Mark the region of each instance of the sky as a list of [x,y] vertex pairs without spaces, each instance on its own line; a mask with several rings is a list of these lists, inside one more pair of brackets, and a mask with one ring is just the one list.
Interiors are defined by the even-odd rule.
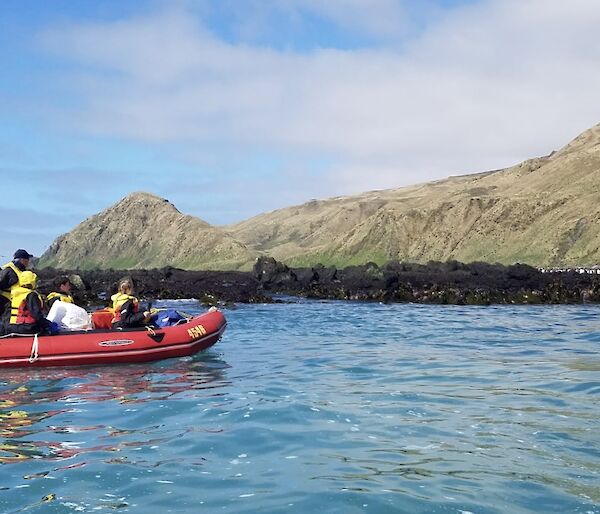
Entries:
[[600,122],[600,0],[284,0],[102,0],[3,0],[0,4],[0,178],[3,201],[0,207],[0,258],[9,259],[18,247],[40,256],[55,238],[134,191],[147,191],[168,199],[181,211],[219,226],[234,223],[255,215],[308,201],[406,185],[504,167],[556,150],[583,131]]

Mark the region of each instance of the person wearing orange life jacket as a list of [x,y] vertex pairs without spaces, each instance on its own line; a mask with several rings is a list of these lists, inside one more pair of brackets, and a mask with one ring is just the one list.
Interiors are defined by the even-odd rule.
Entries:
[[[9,310],[12,294],[12,289],[19,285],[21,274],[26,270],[33,255],[29,254],[26,250],[18,249],[15,253],[12,261],[1,267],[0,272],[0,323],[4,325],[4,319],[9,315],[5,312]],[[0,326],[0,335],[6,331],[6,326]]]
[[117,293],[111,296],[112,303],[112,307],[114,311],[114,316],[112,322],[112,328],[128,328],[139,327],[149,323],[151,319],[151,311],[139,312],[139,301],[133,294],[133,281],[129,278],[124,278],[119,283]]
[[71,283],[68,276],[59,276],[54,280],[55,290],[51,292],[46,296],[46,300],[47,304],[49,310],[56,301],[60,301],[73,304],[75,303],[73,298],[70,293],[71,289]]
[[50,333],[50,323],[45,317],[43,306],[43,300],[40,294],[35,290],[37,283],[37,275],[29,270],[21,272],[19,285],[12,289],[12,294],[10,308],[5,315],[5,324],[7,333],[24,334],[45,334]]

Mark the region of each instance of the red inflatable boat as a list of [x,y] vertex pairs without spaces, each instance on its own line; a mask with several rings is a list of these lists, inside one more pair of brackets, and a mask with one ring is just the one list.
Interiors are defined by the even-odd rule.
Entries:
[[0,338],[0,367],[29,367],[52,366],[95,365],[143,362],[192,355],[213,345],[219,340],[226,327],[225,316],[219,310],[213,310],[185,321],[177,325],[163,328],[145,328],[122,330],[96,330],[71,332],[50,336],[13,336]]

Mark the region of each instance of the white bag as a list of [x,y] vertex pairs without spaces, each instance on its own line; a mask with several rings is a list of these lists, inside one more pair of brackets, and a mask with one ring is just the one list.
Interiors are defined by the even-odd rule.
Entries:
[[59,324],[61,330],[84,330],[91,329],[92,325],[89,313],[84,309],[76,305],[58,300],[53,303],[53,304],[47,316],[47,319],[58,324]]

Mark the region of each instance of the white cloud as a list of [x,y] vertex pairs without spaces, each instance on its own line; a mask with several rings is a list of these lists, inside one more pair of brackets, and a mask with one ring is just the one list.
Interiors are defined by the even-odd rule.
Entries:
[[[597,42],[597,28],[600,24],[600,3],[596,0],[490,0],[452,12],[401,51],[389,46],[358,50],[320,49],[305,53],[223,42],[186,11],[167,11],[148,17],[117,22],[65,26],[45,34],[44,41],[59,57],[78,61],[81,70],[71,81],[84,106],[71,113],[71,122],[86,133],[157,143],[182,143],[202,147],[223,143],[230,148],[254,147],[328,157],[333,163],[330,173],[331,189],[322,195],[333,195],[350,190],[390,187],[461,173],[501,167],[552,150],[599,120],[600,106],[600,48]],[[295,5],[314,10],[347,25],[360,24],[384,35],[403,20],[401,3],[381,0],[369,12],[366,1],[356,0],[322,3],[306,0]],[[381,11],[389,14],[379,27]]]

